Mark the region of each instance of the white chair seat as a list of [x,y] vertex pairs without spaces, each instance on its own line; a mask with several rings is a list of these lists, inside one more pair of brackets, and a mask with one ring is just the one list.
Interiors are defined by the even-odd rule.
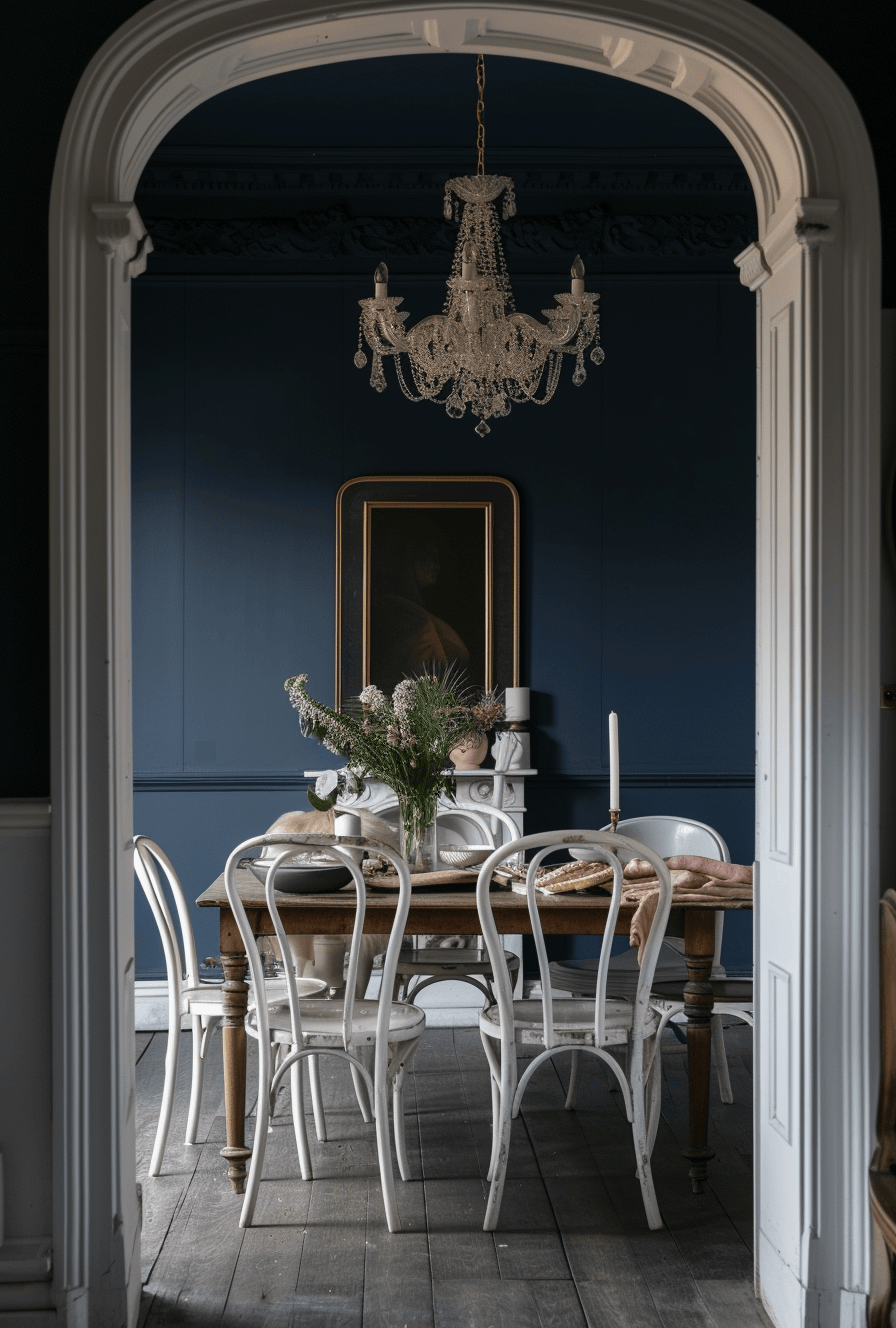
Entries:
[[224,1000],[222,992],[222,984],[204,984],[198,987],[192,987],[182,988],[180,995],[181,999],[181,1009],[184,1014],[193,1013],[204,1015],[222,1015],[224,1011]]
[[[428,975],[443,971],[453,973],[460,972],[479,975],[491,972],[491,964],[487,953],[482,949],[466,949],[436,948],[417,949],[400,954],[397,966],[397,972],[402,975]],[[505,956],[509,961],[514,960],[517,968],[519,961],[517,956],[505,951]]]
[[[595,1006],[593,997],[589,1000],[563,1000],[553,1005],[554,1044],[575,1042],[584,1045],[594,1045]],[[541,1001],[536,999],[513,1001],[513,1012],[516,1040],[522,1043],[529,1042],[543,1044],[543,1014]],[[603,1045],[625,1044],[632,1027],[633,1005],[625,1000],[607,1000],[605,1004],[605,1035]],[[487,1036],[500,1037],[500,1017],[496,1005],[481,1013],[480,1028]],[[659,1016],[652,1010],[645,1026],[645,1036],[652,1034],[659,1024]]]
[[[264,983],[266,1002],[270,1008],[288,1005],[287,983],[285,978],[266,978]],[[326,980],[314,978],[296,978],[297,995],[301,998],[306,999],[318,996],[329,989]],[[249,986],[248,1009],[253,1009],[255,1004],[254,992],[251,982]]]
[[[304,1000],[300,1000],[301,1026],[304,1039],[317,1041],[321,1038],[332,1038],[335,1045],[342,1045],[343,1001]],[[425,1028],[425,1012],[414,1005],[393,1002],[389,1022],[389,1040],[397,1042],[419,1037]],[[352,1027],[354,1040],[371,1043],[375,1042],[378,1003],[373,1001],[355,1002],[353,1009]],[[269,1011],[269,1027],[273,1034],[291,1033],[291,1022],[288,1008],[277,1008]]]

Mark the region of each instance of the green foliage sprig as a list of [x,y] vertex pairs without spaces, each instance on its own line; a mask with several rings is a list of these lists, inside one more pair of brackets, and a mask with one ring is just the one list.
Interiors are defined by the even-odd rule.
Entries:
[[298,711],[303,735],[317,739],[330,751],[343,756],[354,773],[361,778],[380,780],[392,788],[399,799],[406,824],[409,816],[420,830],[432,822],[439,793],[453,793],[453,775],[446,771],[451,750],[466,740],[478,740],[501,718],[505,709],[494,693],[478,693],[460,686],[459,677],[450,670],[442,674],[426,673],[400,681],[389,698],[377,686],[368,686],[342,711],[335,711],[307,694],[308,674],[299,674],[283,683],[294,708]]

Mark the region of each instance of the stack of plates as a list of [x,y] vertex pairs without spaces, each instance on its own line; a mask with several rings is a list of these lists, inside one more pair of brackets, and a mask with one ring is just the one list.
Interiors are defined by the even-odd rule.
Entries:
[[[592,997],[596,992],[598,958],[582,960],[554,961],[549,966],[552,989]],[[632,1000],[636,994],[640,971],[636,948],[631,948],[627,953],[612,958],[607,981],[607,997]],[[686,966],[682,957],[675,948],[665,942],[660,951],[654,975],[654,982],[686,982],[688,977]]]

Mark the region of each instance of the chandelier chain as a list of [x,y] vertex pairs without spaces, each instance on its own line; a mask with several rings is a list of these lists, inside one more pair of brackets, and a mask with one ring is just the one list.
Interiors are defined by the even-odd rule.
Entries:
[[484,118],[485,61],[483,53],[477,56],[477,90],[478,94],[477,107],[477,176],[481,177],[485,175],[485,133]]

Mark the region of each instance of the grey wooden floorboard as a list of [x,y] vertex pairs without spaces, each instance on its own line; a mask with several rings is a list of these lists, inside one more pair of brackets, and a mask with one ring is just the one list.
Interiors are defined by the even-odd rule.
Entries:
[[[479,1175],[486,1176],[490,1159],[492,1136],[492,1115],[490,1077],[487,1069],[462,1073],[460,1080],[464,1094],[470,1131],[478,1163]],[[524,1122],[520,1117],[511,1125],[511,1142],[507,1172],[508,1177],[536,1177],[541,1175]]]
[[[585,1322],[580,1306],[570,1283],[560,1284],[562,1291],[557,1299],[547,1290],[554,1284],[507,1280],[495,1281],[466,1281],[457,1279],[449,1281],[434,1281],[433,1289],[436,1328],[575,1328]],[[557,1309],[562,1309],[564,1315],[558,1318]]]
[[426,1180],[438,1177],[479,1177],[479,1160],[467,1114],[465,1093],[460,1073],[456,1070],[448,1073],[428,1073],[415,1076],[419,1134],[423,1174]]
[[368,1182],[366,1178],[345,1176],[335,1180],[317,1180],[313,1183],[291,1320],[293,1328],[358,1328],[362,1323],[368,1199]]
[[456,1071],[458,1067],[454,1044],[454,1035],[456,1031],[450,1028],[427,1028],[422,1036],[415,1060],[415,1072],[420,1075],[430,1072],[443,1073]]
[[[730,1057],[729,1068],[735,1093],[740,1100],[733,1107],[725,1106],[718,1097],[717,1084],[711,1084],[709,1131],[709,1140],[717,1155],[708,1163],[708,1184],[745,1243],[752,1249],[753,1237],[753,1181],[749,1137],[745,1135],[747,1113],[751,1111],[751,1085],[741,1063]],[[663,1117],[681,1149],[688,1147],[688,1081],[686,1056],[663,1056]]]
[[243,1237],[238,1221],[241,1198],[231,1192],[219,1153],[224,1141],[224,1118],[218,1118],[203,1149],[188,1196],[171,1228],[146,1289],[155,1297],[147,1321],[147,1328],[171,1328],[175,1325],[189,1325],[193,1328],[219,1328]]
[[[406,1090],[407,1133],[413,1181],[395,1181],[402,1231],[388,1234],[383,1212],[373,1126],[362,1123],[347,1068],[329,1057],[321,1060],[329,1140],[316,1141],[307,1090],[305,1106],[316,1180],[300,1180],[288,1089],[280,1095],[268,1145],[254,1228],[241,1233],[237,1225],[242,1200],[231,1193],[219,1151],[222,1143],[220,1049],[212,1049],[200,1135],[205,1146],[189,1150],[182,1143],[189,1089],[190,1035],[184,1033],[169,1156],[162,1177],[144,1180],[144,1266],[151,1271],[141,1306],[139,1328],[436,1328],[511,1324],[522,1328],[769,1328],[752,1294],[751,1235],[750,1030],[731,1028],[726,1035],[737,1104],[723,1108],[714,1083],[710,1130],[719,1154],[706,1195],[692,1196],[681,1151],[687,1142],[687,1059],[672,1046],[664,1059],[664,1112],[654,1156],[655,1180],[666,1229],[649,1233],[633,1168],[632,1134],[606,1068],[587,1062],[578,1111],[563,1111],[567,1057],[535,1076],[515,1126],[499,1230],[482,1232],[491,1131],[491,1103],[486,1064],[476,1029],[428,1031]],[[141,1039],[138,1049],[138,1149],[146,1169],[160,1104],[166,1035]],[[255,1044],[250,1045],[249,1097],[255,1092]]]
[[396,1187],[401,1230],[390,1234],[386,1224],[379,1183],[371,1182],[369,1189],[363,1303],[363,1328],[434,1328],[432,1281],[426,1222],[425,1200],[422,1181],[398,1182]]
[[222,1328],[246,1328],[260,1324],[267,1328],[288,1328],[292,1316],[313,1183],[302,1181],[290,1116],[285,1128],[278,1122],[268,1139],[264,1170],[252,1227],[245,1229],[222,1319]]

